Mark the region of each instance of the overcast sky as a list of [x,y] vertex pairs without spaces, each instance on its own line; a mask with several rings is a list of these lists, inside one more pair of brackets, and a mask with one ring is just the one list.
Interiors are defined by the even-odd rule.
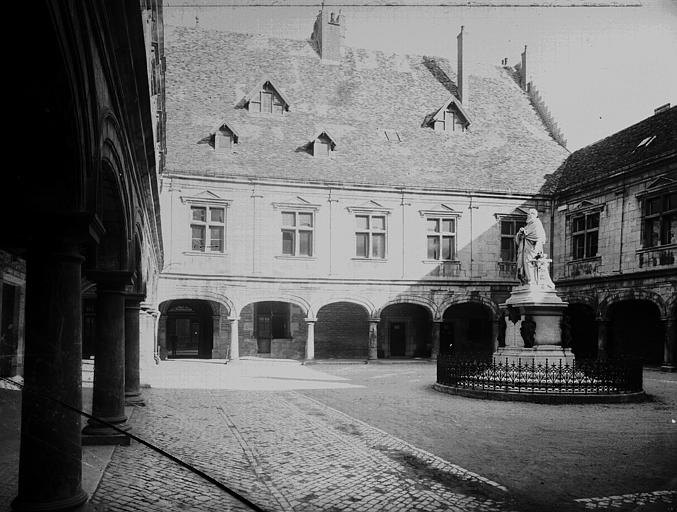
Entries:
[[[677,104],[677,0],[602,0],[593,3],[586,0],[574,0],[545,2],[543,7],[521,6],[536,3],[530,0],[498,0],[455,2],[448,0],[390,1],[385,5],[377,0],[369,2],[328,0],[324,3],[336,10],[341,9],[346,23],[345,45],[393,52],[447,57],[456,66],[456,36],[462,24],[469,38],[466,47],[480,72],[482,65],[499,65],[504,57],[511,64],[517,63],[524,45],[528,46],[528,75],[541,92],[568,141],[568,148],[573,151],[653,115],[653,109],[666,103]],[[164,17],[166,26],[179,25],[260,34],[293,39],[308,39],[321,2],[310,0],[283,2],[269,0],[164,0]]]

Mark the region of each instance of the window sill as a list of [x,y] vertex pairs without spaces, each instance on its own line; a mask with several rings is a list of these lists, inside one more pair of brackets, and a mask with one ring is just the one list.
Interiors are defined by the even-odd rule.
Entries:
[[456,265],[460,265],[460,260],[446,260],[424,259],[421,263],[428,264],[443,264]]
[[208,252],[196,251],[184,251],[182,254],[189,256],[222,256],[230,254],[227,252],[222,252],[212,251]]
[[672,243],[670,244],[662,245],[658,245],[650,247],[645,247],[641,248],[636,251],[637,254],[658,251],[677,249],[677,243]]
[[379,263],[386,263],[389,261],[385,258],[372,258],[356,257],[352,257],[351,260],[356,261],[368,262]]
[[276,259],[287,260],[311,261],[313,261],[317,260],[317,256],[303,256],[281,255],[276,255],[275,257]]
[[601,261],[601,257],[602,256],[598,255],[596,256],[583,258],[573,259],[569,260],[567,263],[573,263],[571,264],[578,263],[585,263],[590,262]]

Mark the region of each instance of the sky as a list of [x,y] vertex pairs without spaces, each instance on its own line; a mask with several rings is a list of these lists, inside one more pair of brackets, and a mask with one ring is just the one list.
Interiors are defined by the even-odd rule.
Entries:
[[[533,0],[472,0],[463,2],[450,0],[390,0],[350,1],[326,0],[324,5],[342,12],[346,29],[344,45],[351,47],[381,50],[385,52],[447,57],[456,69],[456,36],[463,24],[466,57],[477,72],[490,65],[499,65],[505,57],[511,65],[517,63],[526,44],[528,77],[537,87],[568,141],[567,148],[572,152],[651,116],[656,108],[667,103],[677,104],[677,0],[568,0],[540,2]],[[303,40],[309,38],[321,2],[314,0],[164,0],[164,21],[167,26],[184,26],[240,32]]]

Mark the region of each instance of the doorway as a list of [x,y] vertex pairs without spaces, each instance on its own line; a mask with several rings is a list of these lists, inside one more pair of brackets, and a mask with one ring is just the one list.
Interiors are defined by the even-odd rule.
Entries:
[[391,322],[389,325],[389,330],[390,352],[391,356],[396,357],[401,357],[405,356],[406,350],[406,322]]

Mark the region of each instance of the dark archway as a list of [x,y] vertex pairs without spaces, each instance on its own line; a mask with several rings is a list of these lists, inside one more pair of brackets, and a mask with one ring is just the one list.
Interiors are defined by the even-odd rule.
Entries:
[[324,306],[317,312],[317,321],[315,327],[315,358],[367,358],[368,354],[369,318],[367,310],[361,305],[348,302],[336,302]]
[[161,309],[165,320],[163,324],[164,332],[160,331],[161,351],[161,358],[197,358],[208,359],[212,358],[213,338],[213,310],[208,301],[183,299],[171,301],[162,304]]
[[659,308],[653,302],[645,300],[625,300],[612,305],[609,310],[609,323],[608,352],[610,357],[623,358],[636,358],[649,365],[661,365],[664,357],[664,328],[660,318]]
[[444,313],[440,339],[440,354],[453,354],[458,357],[469,358],[487,358],[493,354],[494,348],[492,337],[492,312],[482,304],[469,302],[450,306]]
[[305,355],[307,336],[306,312],[299,306],[290,302],[276,301],[263,301],[247,304],[240,312],[239,348],[239,357],[248,356],[275,358],[303,359]]
[[593,308],[587,305],[580,303],[571,303],[565,311],[565,321],[568,322],[570,341],[570,347],[577,359],[596,359],[598,354],[597,325],[595,319],[595,314]]
[[386,307],[381,311],[378,333],[378,349],[377,353],[379,358],[400,357],[430,357],[432,346],[432,319],[430,311],[421,305],[409,303],[396,303]]

